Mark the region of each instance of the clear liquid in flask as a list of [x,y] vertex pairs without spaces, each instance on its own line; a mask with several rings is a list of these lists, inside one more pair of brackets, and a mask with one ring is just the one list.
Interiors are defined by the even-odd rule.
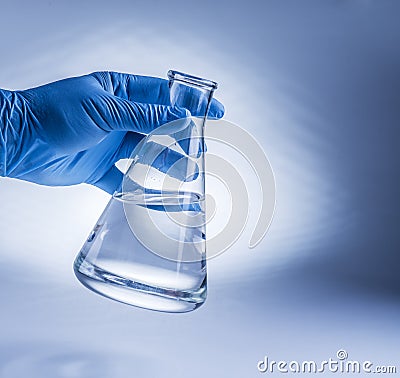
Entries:
[[[74,265],[76,275],[82,284],[100,294],[118,301],[140,307],[169,312],[184,312],[191,311],[202,305],[206,298],[206,284],[205,224],[204,200],[194,193],[142,194],[128,193],[121,196],[114,195],[79,253]],[[161,239],[159,233],[160,229],[164,234]]]

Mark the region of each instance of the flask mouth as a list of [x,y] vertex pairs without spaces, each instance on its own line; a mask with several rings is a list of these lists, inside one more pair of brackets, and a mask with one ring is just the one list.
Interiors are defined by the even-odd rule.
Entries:
[[173,70],[169,70],[167,75],[170,81],[176,81],[184,83],[188,85],[189,85],[206,89],[210,90],[214,90],[218,88],[218,84],[216,82],[206,79]]

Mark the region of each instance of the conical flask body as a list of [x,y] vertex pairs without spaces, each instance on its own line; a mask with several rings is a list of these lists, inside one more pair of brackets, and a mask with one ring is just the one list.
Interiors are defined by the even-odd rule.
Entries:
[[[176,209],[180,203],[172,203],[170,206],[153,198],[151,207],[164,206],[167,211],[162,211],[156,208],[149,208],[148,199],[132,198],[128,201],[121,200],[113,197],[110,201],[81,250],[75,262],[74,268],[78,278],[85,286],[102,295],[124,303],[160,311],[173,312],[185,312],[193,310],[198,307],[204,302],[206,295],[206,266],[205,253],[196,249],[202,247],[202,243],[197,240],[202,238],[202,230],[194,227],[185,227],[177,224],[169,218],[168,207],[174,207],[173,211],[177,213]],[[143,218],[153,217],[160,227],[172,234],[169,245],[165,246],[170,258],[158,255],[147,248],[131,229],[130,223],[127,219],[127,214],[143,226]],[[199,255],[200,259],[193,259],[189,261],[182,261],[179,254]],[[195,214],[190,211],[183,217],[191,217]],[[184,240],[177,240],[177,236],[184,234]],[[152,236],[156,240],[158,235]],[[152,226],[149,232],[154,231]]]

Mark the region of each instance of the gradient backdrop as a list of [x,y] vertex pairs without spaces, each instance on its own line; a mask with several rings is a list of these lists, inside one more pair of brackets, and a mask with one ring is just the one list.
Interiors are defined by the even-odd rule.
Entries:
[[21,89],[98,70],[111,70],[164,77],[170,67],[219,81],[218,98],[226,105],[226,118],[250,132],[265,149],[276,175],[277,203],[274,221],[265,239],[253,250],[246,249],[259,206],[257,193],[252,193],[249,225],[237,243],[225,254],[209,262],[209,296],[206,304],[196,312],[177,315],[163,314],[133,308],[99,297],[79,285],[72,272],[72,262],[109,198],[94,187],[48,188],[4,178],[0,179],[0,285],[0,378],[226,377],[240,378],[258,377],[257,362],[266,355],[273,360],[324,360],[335,356],[338,349],[346,349],[350,359],[370,360],[376,364],[400,365],[400,232],[399,228],[400,160],[400,3],[395,1],[350,0],[312,1],[107,1],[0,1],[0,88]]

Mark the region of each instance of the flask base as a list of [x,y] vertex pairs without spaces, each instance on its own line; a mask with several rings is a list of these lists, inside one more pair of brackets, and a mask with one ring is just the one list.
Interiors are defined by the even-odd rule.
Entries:
[[84,286],[101,295],[119,302],[138,307],[162,312],[181,313],[193,311],[202,305],[206,298],[206,277],[200,288],[194,291],[152,286],[144,283],[121,277],[88,263],[89,262],[85,261],[79,264],[79,268],[74,263],[74,271],[77,278]]

